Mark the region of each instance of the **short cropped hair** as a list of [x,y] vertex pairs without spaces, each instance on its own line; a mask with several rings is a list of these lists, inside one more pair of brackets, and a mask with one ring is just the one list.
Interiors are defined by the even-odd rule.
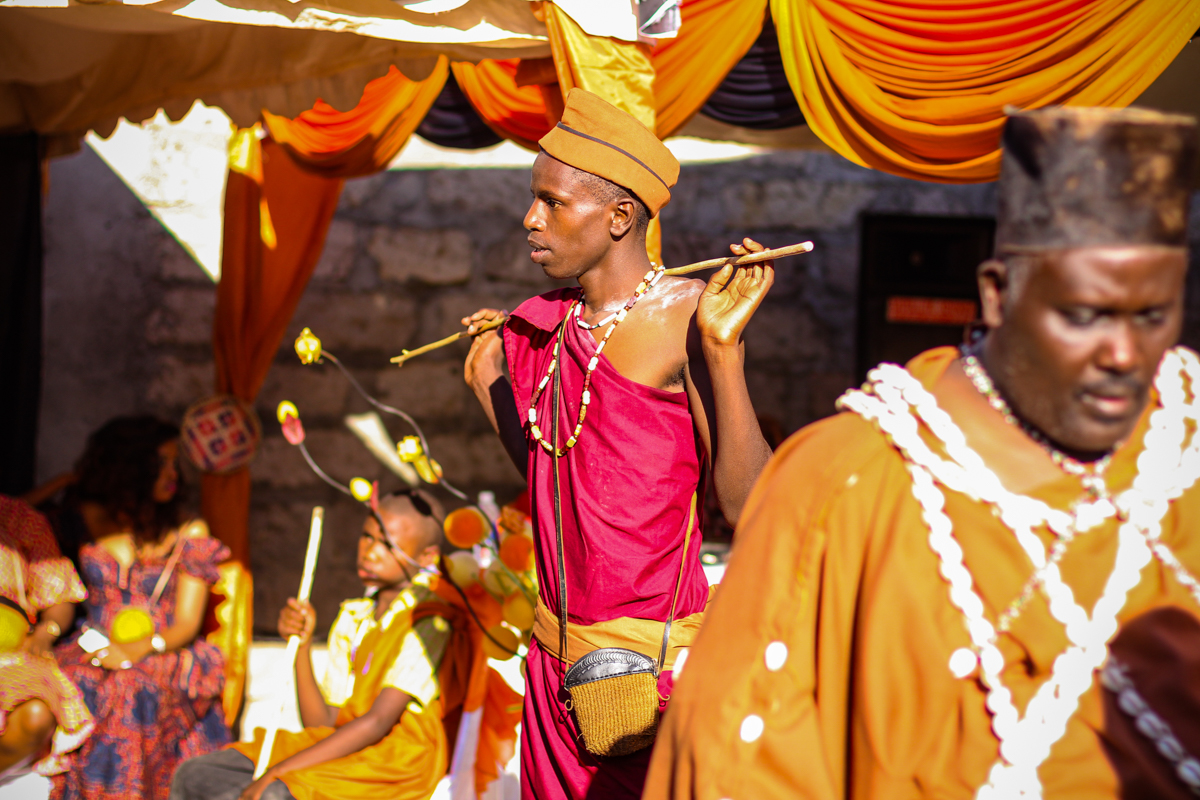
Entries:
[[650,216],[647,206],[632,192],[616,183],[595,174],[576,169],[576,177],[579,182],[585,185],[596,200],[603,204],[626,198],[632,199],[635,207],[634,229],[637,234],[644,235],[649,225]]

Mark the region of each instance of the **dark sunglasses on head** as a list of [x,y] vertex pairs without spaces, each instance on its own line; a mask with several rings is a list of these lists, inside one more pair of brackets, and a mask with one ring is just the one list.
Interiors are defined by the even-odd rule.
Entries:
[[428,501],[420,494],[416,490],[410,489],[404,489],[389,493],[388,497],[405,497],[409,499],[417,513],[423,516],[436,518],[432,507]]

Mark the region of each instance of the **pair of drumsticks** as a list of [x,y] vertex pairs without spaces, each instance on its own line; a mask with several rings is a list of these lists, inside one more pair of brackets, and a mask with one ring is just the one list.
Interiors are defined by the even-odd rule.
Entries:
[[[740,266],[812,252],[813,246],[811,240],[787,246],[744,255],[711,259],[665,270],[665,275],[676,276],[708,269],[719,268],[729,265]],[[449,345],[464,338],[472,337],[497,328],[504,324],[507,318],[500,318],[480,325],[473,332],[461,331],[437,341],[412,350],[403,350],[400,355],[389,360],[401,367],[409,359]]]

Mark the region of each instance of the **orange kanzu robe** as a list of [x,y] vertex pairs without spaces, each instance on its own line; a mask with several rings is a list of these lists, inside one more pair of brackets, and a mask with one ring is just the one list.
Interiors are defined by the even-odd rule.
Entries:
[[[974,678],[959,680],[947,668],[951,653],[970,644],[961,614],[951,603],[902,457],[870,422],[845,412],[802,429],[779,450],[756,485],[740,522],[730,565],[676,686],[658,739],[644,799],[685,798],[767,800],[771,798],[971,798],[999,754],[981,686]],[[1033,568],[1011,532],[983,505],[943,488],[956,537],[991,621],[1018,595]],[[1118,782],[1104,752],[1102,689],[1096,679],[1039,773],[1046,798],[1114,798]],[[1038,593],[999,642],[1007,664],[1003,676],[1021,712],[1068,643],[1062,625],[1051,617],[1042,594]],[[1060,564],[1063,577],[1089,613],[1113,567],[1117,524],[1112,520],[1074,540]],[[1156,559],[1144,568],[1118,619],[1122,623],[1154,607],[1173,604],[1197,615],[1196,601]],[[1164,517],[1162,538],[1194,575],[1200,574],[1200,486],[1192,486]],[[1153,395],[1149,409],[1108,468],[1108,485],[1113,494],[1130,486],[1148,417],[1158,401]],[[1077,479],[1052,471],[1058,477],[1024,492],[1066,509],[1083,495]],[[934,386],[956,354],[946,347],[917,357],[908,369],[943,402]],[[1023,436],[996,417],[984,422],[994,436]],[[951,413],[970,438],[967,422]]]

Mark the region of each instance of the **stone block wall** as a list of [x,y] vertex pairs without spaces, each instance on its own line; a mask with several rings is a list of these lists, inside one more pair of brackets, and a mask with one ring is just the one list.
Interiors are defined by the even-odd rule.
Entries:
[[[529,201],[527,170],[480,169],[391,172],[347,183],[323,254],[256,403],[266,436],[252,471],[254,487],[251,528],[258,631],[272,633],[279,606],[297,590],[311,506],[327,506],[326,541],[313,595],[324,625],[331,621],[339,601],[362,591],[353,568],[361,514],[358,505],[321,483],[279,433],[273,409],[284,398],[299,405],[317,463],[344,482],[354,475],[381,480],[386,489],[400,485],[344,427],[342,417],[369,409],[331,365],[301,366],[290,348],[301,327],[311,327],[371,393],[418,418],[450,480],[471,493],[490,488],[504,503],[523,487],[461,376],[465,342],[395,369],[388,357],[459,330],[459,318],[482,307],[510,308],[553,285],[529,259],[521,222]],[[152,412],[177,421],[188,404],[212,392],[213,368],[209,341],[215,288],[202,271],[98,157],[87,149],[52,163],[46,213],[46,336],[44,390],[39,436],[39,475],[45,479],[71,466],[89,432],[115,414]],[[748,383],[757,409],[789,432],[832,412],[835,398],[853,382],[860,214],[990,215],[994,205],[993,185],[948,186],[904,180],[855,166],[827,152],[783,152],[740,161],[684,167],[674,200],[663,212],[665,261],[671,266],[725,254],[729,243],[749,235],[772,247],[811,238],[815,252],[780,263],[775,287],[747,331]],[[1200,275],[1192,270],[1187,341],[1200,344]],[[394,437],[409,433],[400,419],[385,419]],[[1200,210],[1191,228],[1200,240]]]

